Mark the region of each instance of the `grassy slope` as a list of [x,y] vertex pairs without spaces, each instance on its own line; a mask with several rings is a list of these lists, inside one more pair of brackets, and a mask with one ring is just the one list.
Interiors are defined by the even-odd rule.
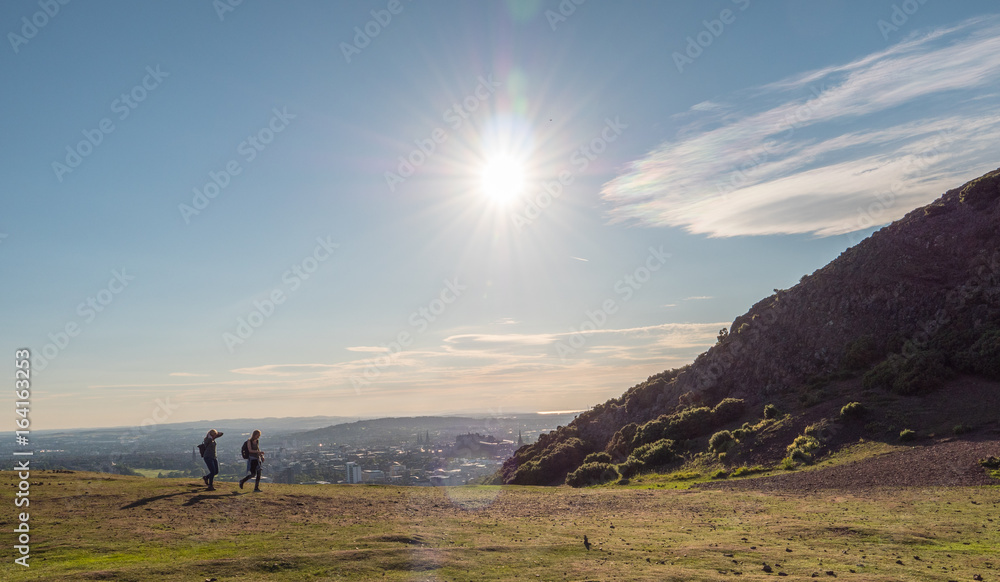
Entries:
[[[1000,562],[993,553],[1000,542],[997,487],[904,489],[856,495],[836,491],[810,496],[733,491],[536,488],[530,487],[418,488],[268,485],[264,494],[246,493],[228,482],[211,494],[187,480],[132,478],[83,473],[44,473],[32,475],[32,568],[13,566],[9,557],[0,568],[0,580],[143,580],[326,580],[349,579],[420,580],[722,580],[742,571],[741,579],[764,579],[781,571],[797,578],[827,571],[860,580],[969,580],[978,573],[988,580],[998,578]],[[9,532],[13,525],[13,476],[2,472],[4,513],[1,527]],[[594,545],[588,553],[581,544],[584,533]],[[763,562],[774,566],[774,574],[763,573]]]

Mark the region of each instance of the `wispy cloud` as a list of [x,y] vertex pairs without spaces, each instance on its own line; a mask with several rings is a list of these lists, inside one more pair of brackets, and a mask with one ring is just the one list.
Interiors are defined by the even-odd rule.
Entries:
[[169,376],[178,377],[208,377],[208,374],[202,374],[182,372],[175,372],[169,374]]
[[589,259],[572,256],[569,258],[584,262],[589,262]]
[[[557,341],[567,342],[576,331],[527,334],[464,333],[443,337],[436,346],[393,353],[354,350],[356,359],[327,363],[270,364],[233,369],[210,382],[204,381],[185,384],[148,384],[87,386],[94,395],[121,394],[123,388],[155,397],[170,386],[171,397],[194,406],[224,406],[238,394],[241,401],[257,402],[277,414],[295,414],[304,403],[324,412],[336,411],[340,405],[349,406],[353,414],[385,415],[388,411],[406,410],[410,414],[441,413],[443,401],[457,409],[476,409],[502,404],[504,408],[555,410],[586,406],[619,394],[637,378],[685,364],[716,342],[717,333],[727,322],[706,323],[675,323],[629,328],[584,331],[585,345],[570,357],[562,358],[556,348]],[[351,381],[374,368],[379,371],[370,384],[357,391]],[[294,393],[296,408],[282,409],[289,393]]]
[[684,301],[699,300],[706,300],[713,299],[713,296],[690,296],[683,299]]
[[894,220],[962,182],[997,166],[996,144],[1000,141],[1000,16],[976,18],[951,27],[917,33],[895,45],[849,63],[811,71],[693,107],[679,118],[685,126],[676,139],[662,144],[603,187],[602,194],[611,205],[610,219],[650,226],[679,226],[690,232],[718,236],[812,233],[821,236],[843,234]]

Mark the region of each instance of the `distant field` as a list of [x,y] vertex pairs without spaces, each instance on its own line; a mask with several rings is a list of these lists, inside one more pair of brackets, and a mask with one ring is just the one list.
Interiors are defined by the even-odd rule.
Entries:
[[[41,472],[32,474],[31,504],[32,568],[12,565],[11,556],[0,569],[2,580],[236,581],[251,580],[764,580],[785,572],[792,579],[840,577],[855,580],[971,580],[977,574],[990,581],[1000,578],[999,486],[902,488],[857,492],[826,490],[812,494],[772,493],[751,490],[491,487],[422,488],[408,487],[269,485],[256,495],[229,482],[208,493],[193,480]],[[14,526],[13,476],[6,471],[1,525],[8,533]],[[593,545],[589,551],[583,545],[584,534]]]
[[145,477],[150,478],[157,478],[161,472],[170,472],[157,469],[131,469]]

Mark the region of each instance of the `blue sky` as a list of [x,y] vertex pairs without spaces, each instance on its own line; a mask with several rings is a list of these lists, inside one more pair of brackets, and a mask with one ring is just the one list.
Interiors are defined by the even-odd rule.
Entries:
[[775,288],[787,288],[887,222],[999,164],[990,149],[1000,133],[1000,19],[994,2],[762,2],[758,0],[617,3],[589,1],[273,3],[59,2],[3,2],[3,163],[0,223],[2,350],[30,347],[34,354],[34,428],[121,426],[244,416],[364,416],[585,409],[664,369],[681,366],[713,344],[719,329]]

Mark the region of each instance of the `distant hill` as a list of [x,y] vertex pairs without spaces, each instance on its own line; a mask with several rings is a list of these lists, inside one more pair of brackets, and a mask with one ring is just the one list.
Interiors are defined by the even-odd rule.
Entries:
[[500,416],[470,417],[452,416],[430,416],[383,418],[344,423],[299,433],[294,436],[300,441],[348,444],[385,442],[395,444],[429,436],[432,441],[453,441],[457,435],[475,433],[516,441],[520,431],[527,440],[534,441],[539,433],[551,431],[564,424],[568,424],[574,418],[575,414],[552,414],[521,413]]
[[[727,466],[758,462],[808,462],[823,450],[856,438],[896,439],[903,428],[913,430],[915,436],[945,428],[959,432],[997,421],[1000,411],[1000,261],[1000,169],[960,186],[878,231],[790,289],[781,290],[757,303],[719,334],[718,343],[687,366],[654,375],[621,395],[579,415],[572,423],[521,449],[505,464],[497,480],[517,484],[558,484],[587,461],[584,481],[623,476],[662,467],[701,455],[717,455]],[[860,403],[841,415],[840,408],[851,400]],[[730,431],[710,443],[715,432]]]

